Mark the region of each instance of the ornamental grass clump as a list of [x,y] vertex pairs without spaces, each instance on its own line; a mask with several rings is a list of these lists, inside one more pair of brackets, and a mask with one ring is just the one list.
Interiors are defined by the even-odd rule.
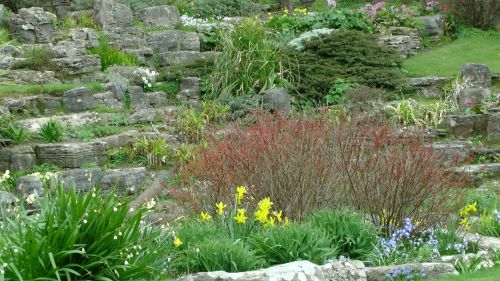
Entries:
[[154,280],[162,279],[166,261],[165,244],[158,228],[141,223],[147,208],[141,208],[134,212],[128,208],[127,204],[118,200],[114,193],[104,196],[95,190],[85,194],[78,194],[74,188],[66,189],[60,186],[52,193],[46,191],[44,197],[33,196],[28,203],[38,205],[38,214],[29,216],[24,210],[20,210],[2,221],[0,232],[0,262],[5,280]]

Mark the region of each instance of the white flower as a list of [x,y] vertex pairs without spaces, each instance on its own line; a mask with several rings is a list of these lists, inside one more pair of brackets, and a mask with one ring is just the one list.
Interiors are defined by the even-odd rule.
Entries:
[[87,224],[88,222],[85,218],[83,221],[84,224]]
[[146,208],[149,209],[153,209],[155,207],[156,203],[156,202],[153,197],[151,200],[146,203]]
[[26,199],[26,203],[29,205],[34,204],[36,200],[35,196],[36,195],[33,194],[29,195]]
[[117,212],[118,210],[117,206],[116,208],[115,206],[113,209],[114,212]]
[[124,264],[127,265],[129,264],[127,260],[125,260]]
[[85,250],[85,248],[83,248],[80,250],[84,253],[86,253]]

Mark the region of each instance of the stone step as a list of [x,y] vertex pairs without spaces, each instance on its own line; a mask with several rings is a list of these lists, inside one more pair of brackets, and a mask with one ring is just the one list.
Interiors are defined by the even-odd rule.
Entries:
[[50,163],[62,168],[79,168],[86,164],[93,163],[100,165],[104,164],[107,159],[106,148],[106,143],[98,142],[93,142],[89,143],[67,143],[45,144],[39,144],[35,146],[36,158],[38,163]]
[[27,119],[16,121],[16,125],[17,124],[29,132],[34,133],[38,132],[43,124],[47,123],[51,120],[57,121],[65,126],[70,127],[78,127],[86,125],[98,123],[101,119],[100,114],[93,112],[81,112],[83,113],[78,113],[67,115],[47,117]]

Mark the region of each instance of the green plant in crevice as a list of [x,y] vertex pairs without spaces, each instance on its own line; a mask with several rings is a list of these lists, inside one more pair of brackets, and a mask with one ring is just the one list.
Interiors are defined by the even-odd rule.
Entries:
[[13,66],[14,69],[26,69],[38,71],[53,71],[57,73],[61,68],[51,60],[55,58],[53,51],[47,48],[32,47],[30,48],[26,48],[23,52],[22,57],[26,59],[17,62]]
[[54,120],[51,120],[44,124],[40,127],[39,136],[42,141],[46,143],[53,143],[61,141],[63,137],[65,130],[64,126],[59,122]]
[[201,112],[195,109],[185,109],[179,113],[176,119],[175,126],[176,130],[181,133],[185,136],[188,142],[196,143],[201,141],[204,137],[206,129],[207,121],[205,115]]
[[207,92],[204,97],[207,99],[216,99],[221,97],[230,96],[256,95],[267,89],[275,87],[290,87],[289,72],[282,62],[286,58],[281,54],[283,53],[259,21],[254,19],[248,19],[236,25],[234,29],[222,34],[220,51],[223,52],[216,58],[213,70],[208,79]]
[[137,66],[139,65],[138,59],[131,55],[122,52],[109,45],[108,39],[102,33],[99,37],[99,46],[95,48],[90,49],[88,52],[91,54],[96,54],[100,56],[101,62],[101,68],[103,71],[107,70],[110,66],[114,65]]
[[424,103],[418,102],[412,99],[408,99],[406,100],[401,100],[398,104],[386,106],[386,110],[390,116],[391,119],[404,125],[434,126],[435,127],[442,123],[446,114],[454,108],[446,101],[438,101],[430,103]]
[[341,78],[338,78],[334,80],[334,81],[326,96],[324,98],[326,105],[338,104],[339,103],[343,100],[349,89],[356,86],[357,85],[356,83],[352,83],[348,81]]
[[15,144],[20,144],[24,143],[29,140],[31,136],[29,132],[26,131],[26,130],[15,123],[10,119],[1,119],[0,117],[0,136],[4,138],[9,139]]
[[143,207],[131,213],[127,204],[123,202],[112,192],[105,196],[95,189],[85,194],[79,193],[73,188],[66,189],[60,185],[54,192],[46,192],[44,197],[33,196],[28,203],[39,205],[39,215],[31,216],[22,210],[3,220],[0,230],[0,259],[5,280],[33,280],[37,279],[58,280],[157,280],[166,277],[164,271],[166,258],[164,240],[159,229],[140,223],[147,210]]

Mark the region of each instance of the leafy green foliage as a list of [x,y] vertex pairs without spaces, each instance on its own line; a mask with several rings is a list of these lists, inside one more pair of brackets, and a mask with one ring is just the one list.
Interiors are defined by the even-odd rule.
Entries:
[[500,237],[500,213],[499,211],[495,209],[495,210],[488,212],[484,212],[480,217],[478,222],[477,223],[476,227],[476,231],[480,234],[487,236],[496,237]]
[[175,150],[170,146],[164,138],[157,138],[149,139],[145,137],[140,139],[131,146],[122,147],[114,150],[108,151],[108,165],[112,167],[128,165],[145,165],[151,167],[159,167],[170,166],[175,160]]
[[325,97],[325,102],[327,105],[336,104],[340,103],[344,98],[347,93],[347,90],[357,85],[350,82],[340,78],[337,78],[333,83],[332,87],[329,89],[328,93]]
[[163,264],[166,259],[164,243],[157,228],[140,224],[146,210],[142,209],[130,214],[127,204],[119,201],[113,193],[103,196],[95,190],[86,194],[79,194],[73,189],[66,189],[60,186],[55,190],[55,194],[47,193],[43,198],[35,197],[35,201],[40,205],[40,214],[36,216],[29,216],[23,210],[17,215],[2,221],[3,226],[0,230],[0,260],[5,266],[5,280],[33,280],[37,279],[56,280],[156,280],[162,277]]
[[362,216],[356,213],[346,209],[337,211],[325,210],[312,213],[309,219],[313,227],[324,230],[331,241],[331,247],[339,247],[339,254],[354,259],[364,259],[368,253],[372,252],[374,246],[377,242],[377,238],[378,230],[372,225],[364,220]]
[[12,119],[1,119],[0,117],[0,136],[4,138],[10,139],[12,140],[14,144],[21,144],[29,140],[30,138],[30,134],[24,129],[18,125],[14,123]]
[[122,52],[110,46],[106,37],[101,35],[99,39],[99,46],[95,48],[89,50],[89,54],[98,54],[101,59],[101,67],[103,71],[114,65],[139,66],[138,59],[128,54]]
[[296,58],[296,67],[292,67],[297,81],[296,90],[299,98],[321,103],[330,90],[335,79],[341,78],[359,84],[374,87],[393,89],[399,86],[401,82],[401,75],[398,68],[401,64],[401,59],[393,50],[379,44],[373,35],[357,31],[339,31],[318,39],[314,39],[305,44],[305,51],[301,52],[289,50],[289,56]]
[[62,27],[70,29],[71,28],[89,28],[97,30],[100,29],[94,21],[93,18],[87,15],[81,15],[77,17],[67,17],[63,19],[61,23]]
[[73,138],[76,138],[83,141],[88,141],[97,138],[113,135],[118,133],[122,131],[122,129],[115,126],[108,126],[101,123],[96,124],[88,125],[75,128],[67,128],[66,134]]
[[408,100],[401,100],[397,105],[389,105],[386,107],[391,119],[404,125],[436,126],[442,123],[446,114],[455,108],[449,103],[445,101],[438,101],[430,103],[421,103],[409,98]]
[[251,238],[249,242],[256,251],[258,255],[264,258],[269,265],[280,264],[300,260],[308,260],[317,264],[322,264],[328,259],[335,258],[338,252],[337,247],[332,248],[328,235],[322,230],[312,227],[308,224],[292,224],[288,227],[274,227],[258,233]]
[[7,43],[10,41],[10,37],[9,33],[7,29],[1,27],[2,23],[0,21],[0,45]]
[[260,22],[254,19],[248,19],[236,25],[234,29],[222,35],[221,49],[222,53],[216,59],[213,71],[207,81],[208,83],[206,98],[213,99],[226,96],[256,95],[264,90],[275,87],[289,87],[290,83],[287,79],[288,71],[282,64],[282,53]]
[[202,113],[197,111],[196,109],[186,109],[179,113],[178,117],[177,117],[175,125],[176,131],[182,133],[186,138],[189,142],[193,142],[195,143],[200,141],[203,139],[206,129],[207,121]]
[[61,141],[64,134],[65,129],[61,123],[57,121],[51,120],[41,126],[40,129],[39,136],[42,141],[46,143],[53,143]]
[[249,0],[195,0],[193,4],[194,10],[194,15],[203,18],[218,18],[226,16],[248,16],[254,14],[260,10],[260,6]]

